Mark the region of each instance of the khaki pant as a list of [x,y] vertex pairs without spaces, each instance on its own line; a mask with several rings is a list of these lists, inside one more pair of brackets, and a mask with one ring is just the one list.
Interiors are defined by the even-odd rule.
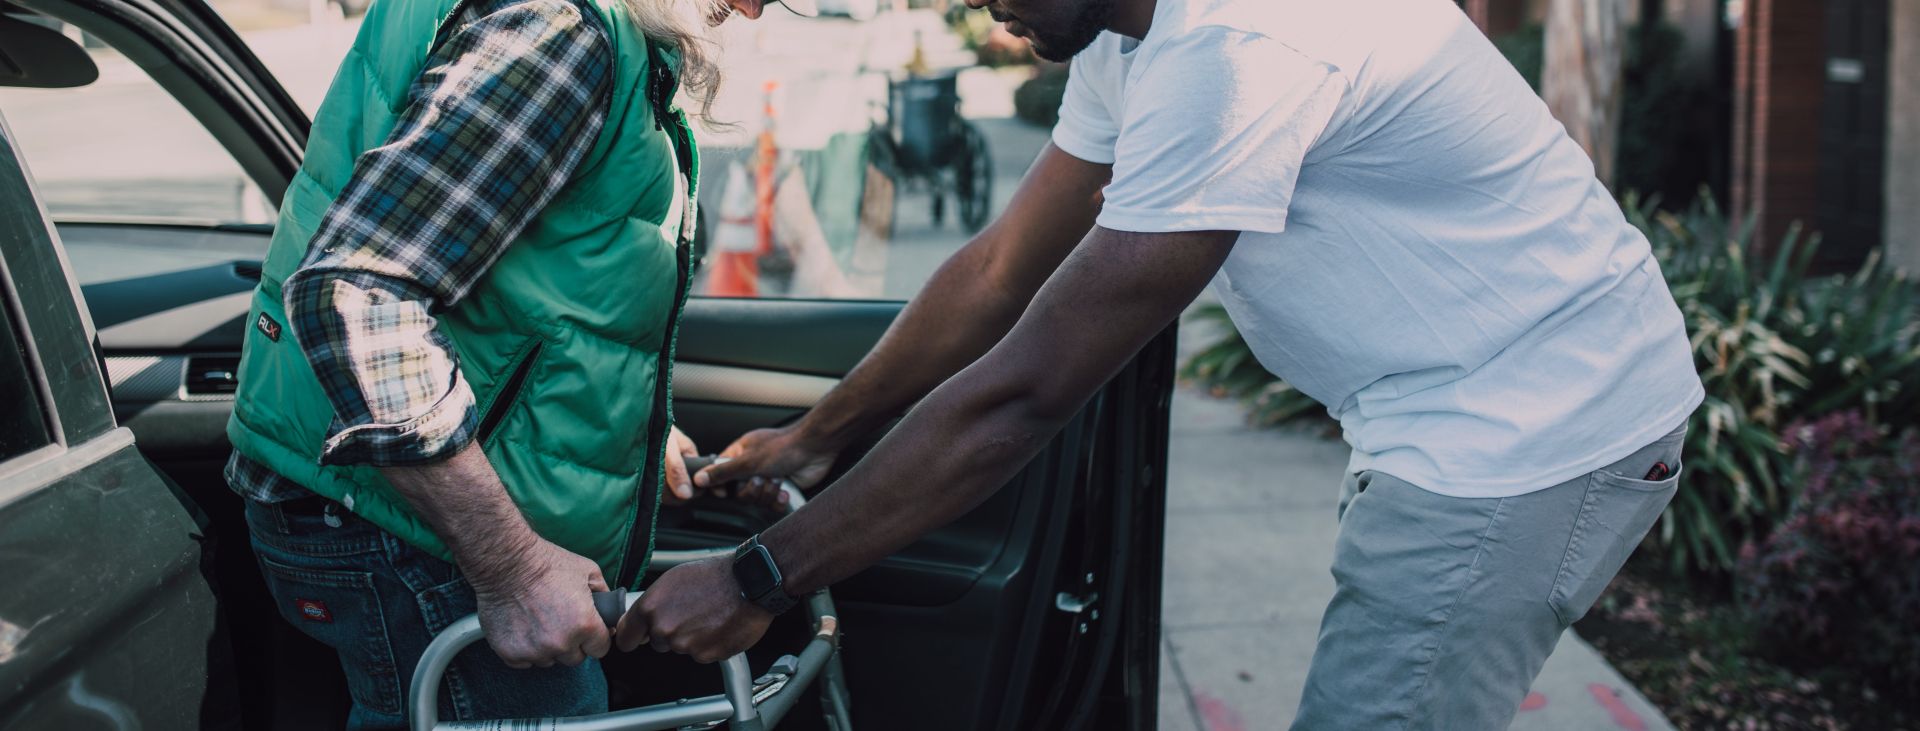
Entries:
[[[1383,473],[1365,472],[1346,478],[1340,508],[1341,525],[1333,567],[1337,592],[1326,610],[1294,730],[1408,730],[1495,731],[1506,729],[1563,631],[1589,609],[1676,493],[1685,426],[1608,467],[1546,489],[1514,497],[1475,499],[1442,496]],[[1672,476],[1654,482],[1643,479],[1657,462],[1671,466]]]

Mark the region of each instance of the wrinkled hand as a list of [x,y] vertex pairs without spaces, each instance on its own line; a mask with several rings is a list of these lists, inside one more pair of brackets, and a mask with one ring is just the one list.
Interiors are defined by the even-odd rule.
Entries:
[[742,436],[719,455],[723,459],[694,475],[694,483],[724,495],[724,486],[731,484],[742,501],[774,506],[785,502],[785,495],[779,488],[780,479],[787,479],[805,491],[824,480],[835,460],[838,451],[811,444],[800,432],[796,425],[784,428],[759,429]]
[[531,540],[511,559],[498,562],[499,569],[469,576],[477,597],[479,619],[491,648],[511,668],[548,667],[556,663],[574,667],[589,657],[601,658],[610,650],[610,632],[593,606],[591,592],[608,590],[598,565],[590,560],[530,534]]
[[674,425],[669,432],[665,459],[666,485],[661,497],[664,504],[671,505],[678,505],[686,503],[694,497],[694,481],[688,473],[685,463],[685,458],[699,456],[700,452],[694,442]]
[[646,642],[657,651],[686,654],[699,663],[713,663],[739,653],[756,644],[766,631],[774,615],[742,599],[728,559],[710,559],[677,566],[664,574],[647,589],[637,604],[623,617],[616,632],[618,647],[629,652]]

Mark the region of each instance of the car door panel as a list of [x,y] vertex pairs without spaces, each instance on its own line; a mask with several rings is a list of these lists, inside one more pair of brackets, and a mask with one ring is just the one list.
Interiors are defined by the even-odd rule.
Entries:
[[[209,564],[204,583],[219,595],[217,610],[207,615],[234,643],[222,637],[235,671],[211,686],[240,698],[237,725],[247,728],[337,728],[344,720],[344,686],[329,651],[278,620],[249,549],[239,498],[226,488],[220,469],[228,450],[224,434],[231,396],[194,393],[187,376],[207,365],[196,360],[236,356],[243,336],[247,277],[266,250],[269,227],[118,220],[61,222],[78,281],[66,283],[98,303],[104,326],[87,361],[113,377],[108,390],[95,378],[105,424],[118,420],[133,431],[140,448],[209,520],[201,548]],[[246,47],[205,3],[191,0],[23,0],[16,4],[79,28],[132,61],[213,135],[271,202],[277,202],[299,162],[307,127],[305,115],[265,74]],[[187,666],[160,664],[143,665],[148,672],[171,674]],[[127,642],[165,643],[164,635],[130,637]],[[91,322],[83,300],[81,322]]]
[[[1152,718],[1152,705],[1121,708],[1126,687],[1157,687],[1157,677],[1123,669],[1106,678],[1109,667],[1158,661],[1157,640],[1142,644],[1119,621],[1134,612],[1152,612],[1147,622],[1157,633],[1158,533],[1149,531],[1161,518],[1167,400],[1172,378],[1171,333],[1158,339],[1005,487],[971,512],[832,588],[848,627],[847,664],[857,716],[864,727],[930,729],[1026,728],[1046,717],[1050,729],[1088,723],[1095,698],[1108,696],[1108,720]],[[802,376],[837,380],[869,351],[902,306],[898,303],[696,299],[689,305],[676,368],[676,420],[704,447],[714,451],[748,429],[787,423],[805,410],[801,391],[759,389],[754,382]],[[690,548],[738,543],[761,524],[731,505],[706,500],[660,516],[660,548]],[[1106,622],[1056,608],[1060,595],[1091,606],[1108,596]],[[832,480],[882,435],[875,433],[842,457]],[[1076,680],[1068,686],[1047,681],[1056,670]],[[1135,544],[1130,551],[1116,551],[1107,543],[1118,538]],[[692,370],[694,398],[678,375]],[[725,377],[707,379],[705,368],[726,368]],[[1132,596],[1156,593],[1149,605]],[[1150,589],[1129,592],[1128,582]]]
[[[215,599],[201,573],[203,554],[196,538],[203,534],[156,470],[139,454],[129,430],[117,429],[4,478],[9,492],[17,496],[0,508],[0,562],[11,590],[0,593],[0,655],[0,687],[15,689],[0,700],[0,728],[67,729],[107,727],[190,728],[232,723],[231,672],[225,640],[217,631]],[[169,682],[154,683],[155,671],[164,672]]]
[[853,368],[888,328],[904,306],[903,302],[855,300],[778,300],[695,298],[686,306],[677,352],[680,361],[751,368],[774,372],[813,374],[838,378]]
[[[47,446],[0,463],[0,569],[9,590],[0,593],[0,688],[0,728],[57,729],[97,727],[222,727],[234,723],[233,677],[213,595],[202,574],[208,559],[198,539],[206,533],[196,514],[135,448],[131,431],[114,426],[103,378],[91,345],[93,331],[51,226],[43,216],[4,118],[0,116],[0,313],[9,347],[23,354],[34,397],[7,408],[45,412]],[[170,682],[153,683],[154,670],[163,668]]]

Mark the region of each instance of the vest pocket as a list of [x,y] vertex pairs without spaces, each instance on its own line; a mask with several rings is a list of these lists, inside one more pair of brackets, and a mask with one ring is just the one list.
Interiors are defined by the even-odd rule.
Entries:
[[507,411],[517,400],[533,367],[544,348],[544,342],[536,339],[533,345],[517,360],[507,377],[494,391],[493,398],[476,428],[476,438],[484,444],[489,442],[490,438],[497,430]]

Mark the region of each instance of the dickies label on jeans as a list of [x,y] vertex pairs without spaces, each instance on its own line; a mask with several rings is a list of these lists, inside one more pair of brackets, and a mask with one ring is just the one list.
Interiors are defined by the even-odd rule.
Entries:
[[300,616],[306,621],[330,623],[334,620],[324,601],[298,598],[295,603]]

